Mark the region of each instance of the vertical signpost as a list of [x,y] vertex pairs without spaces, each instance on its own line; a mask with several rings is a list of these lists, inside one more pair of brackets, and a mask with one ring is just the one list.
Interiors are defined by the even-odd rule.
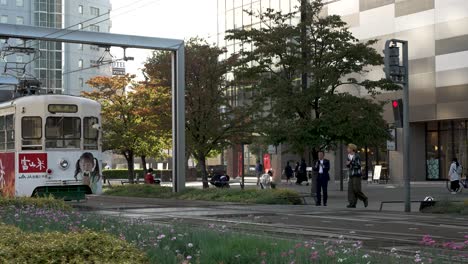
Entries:
[[[411,181],[410,172],[410,163],[409,159],[410,153],[410,135],[409,112],[409,70],[408,47],[408,42],[403,40],[393,39],[386,41],[384,52],[385,55],[384,60],[386,78],[394,82],[403,86],[403,122],[401,122],[403,127],[403,167],[405,194],[405,212],[411,212],[411,202],[410,179]],[[402,49],[402,57],[400,60],[400,46]]]

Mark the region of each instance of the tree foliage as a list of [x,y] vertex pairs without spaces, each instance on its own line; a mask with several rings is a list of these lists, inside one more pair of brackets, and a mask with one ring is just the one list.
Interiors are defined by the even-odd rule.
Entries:
[[[400,88],[384,80],[368,80],[363,76],[373,67],[380,66],[383,62],[383,57],[372,47],[377,41],[373,40],[361,42],[354,37],[340,17],[335,15],[324,16],[322,12],[323,4],[321,0],[315,0],[310,3],[305,0],[295,11],[286,14],[270,9],[263,13],[249,12],[251,16],[257,16],[261,22],[261,27],[235,29],[228,32],[227,39],[243,43],[243,48],[239,53],[239,64],[234,71],[237,78],[259,90],[262,97],[267,98],[268,105],[263,108],[269,121],[265,131],[273,144],[287,143],[300,152],[308,148],[316,150],[329,147],[339,142],[355,142],[359,144],[372,144],[384,141],[389,136],[386,124],[382,117],[382,105],[366,99],[357,97],[345,92],[348,88],[362,88],[372,96],[383,90],[395,90]],[[299,24],[289,23],[299,17],[301,17]]]
[[[236,107],[231,103],[233,87],[225,77],[236,61],[235,56],[225,60],[219,60],[220,55],[225,52],[221,49],[208,44],[203,40],[196,38],[188,41],[185,51],[186,83],[185,99],[186,107],[186,134],[187,150],[199,163],[203,177],[204,187],[208,187],[206,167],[206,158],[213,152],[221,151],[227,146],[234,143],[239,143],[246,140],[251,136],[254,117],[252,113],[252,106],[248,104]],[[145,72],[150,79],[169,87],[171,78],[171,54],[167,52],[156,52],[146,63]]]
[[135,155],[152,156],[158,156],[162,151],[170,142],[168,137],[170,126],[170,94],[164,87],[145,84],[140,84],[133,81],[134,76],[126,75],[127,76],[99,77],[95,77],[86,82],[92,87],[96,89],[91,92],[86,92],[82,94],[89,98],[99,101],[102,106],[102,124],[104,149],[116,151],[124,155],[128,163],[129,175],[129,180],[133,181],[134,168],[133,167]]

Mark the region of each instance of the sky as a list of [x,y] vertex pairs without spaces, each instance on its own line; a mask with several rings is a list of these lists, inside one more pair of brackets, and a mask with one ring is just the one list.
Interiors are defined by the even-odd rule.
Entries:
[[[217,0],[115,0],[111,0],[112,7],[111,18],[112,24],[111,33],[181,39],[187,39],[197,36],[207,39],[210,43],[214,43],[216,39]],[[127,51],[127,56],[135,57],[135,61],[126,63],[127,72],[137,74],[139,69],[150,53],[149,51],[131,49]],[[118,58],[123,57],[122,49],[116,48],[112,50],[112,54]]]

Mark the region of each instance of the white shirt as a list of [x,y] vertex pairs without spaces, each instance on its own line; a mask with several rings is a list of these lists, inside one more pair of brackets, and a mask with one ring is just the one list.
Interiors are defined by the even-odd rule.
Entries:
[[354,156],[354,154],[348,154],[348,158],[350,161],[353,160]]
[[455,181],[460,180],[460,176],[457,172],[457,167],[455,162],[453,162],[450,167],[449,172],[450,181]]
[[323,160],[318,161],[320,162],[319,167],[319,174],[323,174]]

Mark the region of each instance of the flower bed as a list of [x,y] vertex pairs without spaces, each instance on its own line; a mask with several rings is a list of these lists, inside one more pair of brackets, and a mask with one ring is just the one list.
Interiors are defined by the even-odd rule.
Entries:
[[[21,234],[20,241],[31,240],[45,248],[47,243],[60,244],[48,255],[52,261],[59,255],[65,256],[87,254],[83,252],[71,250],[64,241],[44,240],[43,235],[48,238],[52,234],[62,240],[70,239],[78,241],[83,235],[83,246],[88,245],[106,255],[127,251],[136,248],[145,254],[150,263],[186,263],[216,264],[223,263],[288,263],[354,263],[439,263],[441,250],[451,250],[445,256],[453,257],[460,260],[464,257],[457,253],[467,248],[468,242],[449,242],[435,241],[431,236],[425,236],[421,242],[421,249],[429,249],[409,257],[402,257],[397,250],[383,254],[369,253],[362,249],[362,242],[349,240],[344,237],[331,238],[326,241],[321,240],[311,241],[296,241],[242,233],[237,231],[231,231],[229,227],[207,223],[197,228],[184,226],[177,220],[164,225],[139,219],[125,220],[118,217],[108,217],[92,214],[83,214],[79,212],[23,204],[19,205],[0,206],[0,218],[4,223],[18,227],[22,232],[17,230],[12,233],[2,232],[2,241],[8,241]],[[146,258],[138,255],[131,263],[146,263]],[[104,260],[100,263],[120,263]],[[85,236],[91,236],[90,241],[86,242]],[[119,242],[130,243],[132,247]],[[107,248],[109,244],[113,244],[112,249]],[[17,257],[24,257],[19,251]],[[101,249],[104,245],[106,250]]]

